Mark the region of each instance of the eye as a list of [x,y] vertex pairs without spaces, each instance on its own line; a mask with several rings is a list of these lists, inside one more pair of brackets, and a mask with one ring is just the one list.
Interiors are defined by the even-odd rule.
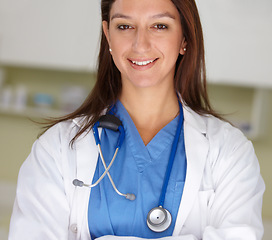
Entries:
[[123,24],[122,25],[118,25],[117,28],[120,30],[125,30],[132,29],[132,26]]
[[153,26],[155,27],[153,28],[160,30],[168,29],[167,25],[163,24],[157,24]]

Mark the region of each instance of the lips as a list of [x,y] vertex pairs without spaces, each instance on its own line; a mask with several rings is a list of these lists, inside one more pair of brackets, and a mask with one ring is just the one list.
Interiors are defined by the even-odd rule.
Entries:
[[157,58],[153,59],[145,60],[138,60],[128,59],[133,66],[138,67],[144,67],[154,65],[151,63],[153,63],[157,60],[159,59]]
[[149,64],[155,61],[156,60],[149,60],[147,61],[132,61],[132,63],[137,65],[140,66],[144,66]]

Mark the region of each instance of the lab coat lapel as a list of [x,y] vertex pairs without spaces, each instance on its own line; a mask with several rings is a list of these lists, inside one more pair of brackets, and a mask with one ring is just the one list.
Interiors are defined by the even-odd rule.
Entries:
[[76,145],[77,157],[77,177],[78,179],[83,181],[86,183],[91,183],[94,173],[95,170],[98,157],[98,151],[92,133],[88,133],[85,137],[84,135],[81,139],[79,139]]
[[[81,135],[76,141],[77,163],[77,171],[76,175],[78,179],[86,183],[91,183],[95,170],[98,157],[98,152],[94,137],[92,133],[92,131],[88,132],[87,131]],[[82,118],[78,118],[74,120],[74,123],[79,127],[82,123]],[[99,131],[99,134],[101,134],[101,131]]]
[[186,177],[183,194],[178,213],[174,231],[172,236],[177,236],[180,232],[183,226],[185,221],[189,214],[193,206],[195,199],[198,194],[201,182],[209,148],[208,141],[205,136],[206,136],[206,125],[203,118],[191,110],[184,107],[184,126],[185,148],[187,160],[187,170]]
[[[91,184],[96,167],[98,157],[98,153],[93,134],[90,132],[85,135],[84,133],[76,142],[77,162],[77,167],[76,178],[88,184]],[[76,215],[77,227],[77,231],[79,235],[89,234],[88,225],[86,221],[87,217],[89,198],[90,193],[91,189],[86,187],[76,187],[75,201],[76,207],[75,205],[77,216]],[[81,236],[83,239],[85,237]]]

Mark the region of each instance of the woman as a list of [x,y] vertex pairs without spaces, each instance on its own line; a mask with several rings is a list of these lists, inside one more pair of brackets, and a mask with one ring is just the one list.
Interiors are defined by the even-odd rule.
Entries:
[[[220,119],[210,106],[206,91],[203,39],[198,13],[194,0],[101,0],[103,24],[97,82],[89,97],[77,111],[52,123],[50,128],[34,143],[32,151],[20,170],[17,193],[11,223],[9,239],[118,239],[124,236],[134,238],[160,238],[186,240],[201,239],[205,240],[222,239],[261,239],[263,232],[261,216],[262,197],[264,190],[264,184],[260,174],[259,165],[250,142],[239,131]],[[118,131],[104,129],[98,134],[94,128],[95,138],[91,129],[103,114],[108,115],[99,121],[102,125],[113,124]],[[96,183],[101,175],[107,175],[94,188],[80,187],[85,183]],[[115,161],[108,172],[108,167],[115,152],[116,144],[119,146]],[[96,143],[101,142],[101,152],[97,151]],[[104,156],[106,163],[102,162]],[[115,117],[121,120],[122,124]]]

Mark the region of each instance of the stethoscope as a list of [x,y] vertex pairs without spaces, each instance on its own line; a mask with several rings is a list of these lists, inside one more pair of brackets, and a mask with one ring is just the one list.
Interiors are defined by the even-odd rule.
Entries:
[[[110,114],[103,115],[99,119],[94,125],[92,129],[97,147],[101,158],[102,163],[105,169],[104,173],[103,173],[95,183],[91,184],[86,184],[82,181],[74,178],[73,183],[76,186],[81,187],[85,186],[91,188],[97,186],[107,174],[112,186],[117,194],[126,198],[127,199],[132,201],[136,199],[136,196],[132,193],[122,193],[118,190],[113,181],[109,171],[114,162],[119,151],[122,145],[125,135],[124,129],[121,121],[110,111]],[[182,129],[183,121],[183,111],[181,103],[179,101],[180,115],[178,125],[174,139],[167,168],[161,193],[158,207],[155,207],[150,210],[147,216],[147,225],[149,229],[155,232],[162,232],[168,229],[172,222],[172,218],[171,214],[168,210],[163,207],[165,199],[166,192],[172,169],[175,156],[180,135]],[[108,167],[105,162],[101,148],[101,144],[98,129],[99,127],[121,132],[120,133],[114,154]]]

